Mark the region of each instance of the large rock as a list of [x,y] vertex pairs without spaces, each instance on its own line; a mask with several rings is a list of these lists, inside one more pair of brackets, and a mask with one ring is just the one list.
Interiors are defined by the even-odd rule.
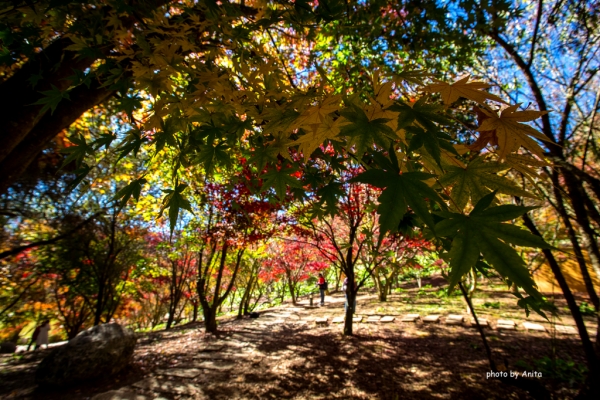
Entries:
[[80,333],[65,345],[55,349],[40,363],[36,372],[36,382],[41,385],[52,386],[65,386],[82,381],[110,375],[118,372],[130,363],[137,339],[134,332],[115,323],[96,326]]
[[0,343],[0,353],[6,354],[15,353],[17,348],[17,346],[15,343],[9,342],[2,342],[4,343]]

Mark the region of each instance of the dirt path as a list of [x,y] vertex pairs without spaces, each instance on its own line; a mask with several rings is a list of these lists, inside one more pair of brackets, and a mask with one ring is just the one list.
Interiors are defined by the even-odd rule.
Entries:
[[[132,366],[116,376],[59,392],[44,391],[34,385],[33,372],[44,352],[30,353],[19,357],[3,357],[0,378],[0,397],[10,399],[91,399],[98,400],[137,399],[268,399],[272,398],[317,399],[423,399],[532,398],[527,392],[486,377],[490,369],[478,333],[469,324],[455,325],[400,322],[400,316],[417,310],[422,316],[436,312],[443,315],[465,312],[460,298],[439,300],[433,288],[418,295],[416,289],[409,289],[382,304],[372,295],[361,296],[358,301],[358,316],[384,315],[397,317],[392,323],[356,323],[354,337],[344,338],[341,334],[341,324],[332,324],[333,317],[343,315],[343,297],[339,294],[329,297],[326,307],[308,308],[306,299],[297,306],[284,306],[264,311],[257,320],[223,321],[218,336],[206,335],[200,324],[191,324],[170,330],[145,334],[138,341]],[[498,308],[475,307],[493,323],[487,331],[497,363],[508,371],[524,372],[523,362],[535,366],[535,361],[553,353],[562,359],[583,363],[577,336],[542,332],[526,332],[520,328],[525,312],[514,307],[515,302],[510,294],[495,290],[493,301],[499,303]],[[577,383],[544,376],[537,379],[558,398],[572,398],[576,392]],[[517,331],[500,331],[493,329],[496,318],[513,318],[517,324]],[[313,321],[319,317],[328,317],[329,324],[317,327]],[[532,316],[531,320],[540,322],[541,318]],[[570,324],[565,317],[560,324]],[[489,299],[490,293],[481,292]]]

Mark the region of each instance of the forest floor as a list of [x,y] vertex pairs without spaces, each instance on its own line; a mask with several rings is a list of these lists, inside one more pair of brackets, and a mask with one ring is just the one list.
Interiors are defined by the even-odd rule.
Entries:
[[[89,399],[98,400],[137,399],[280,399],[531,399],[539,396],[487,376],[491,369],[477,329],[471,326],[462,297],[441,295],[438,280],[434,279],[421,291],[414,285],[407,285],[383,303],[371,292],[358,297],[357,316],[363,316],[363,321],[354,325],[354,337],[341,336],[342,324],[332,324],[333,317],[343,317],[344,299],[341,292],[328,296],[324,307],[310,308],[306,298],[295,305],[288,304],[262,311],[258,319],[235,320],[227,317],[220,320],[219,335],[206,334],[201,323],[192,323],[167,330],[140,334],[132,365],[115,376],[58,391],[41,388],[34,383],[34,368],[50,349],[0,357],[0,399]],[[574,326],[564,301],[557,296],[555,302],[560,314],[547,321],[534,313],[526,318],[524,311],[516,306],[516,298],[503,286],[488,284],[479,288],[473,301],[480,318],[487,318],[491,326],[485,329],[497,366],[508,373],[530,371],[542,374],[529,380],[543,385],[554,399],[574,398],[580,382],[584,360],[578,336],[556,332],[554,325]],[[400,322],[407,313],[438,314],[442,316],[440,323]],[[461,325],[446,325],[443,318],[449,314],[465,314],[465,323]],[[495,323],[499,319],[510,319],[516,322],[517,330],[498,330]],[[546,332],[525,331],[521,324],[526,321],[538,323],[546,327]],[[366,323],[367,316],[395,316],[391,323]],[[314,320],[319,317],[328,317],[328,325],[316,326]],[[596,328],[591,317],[585,318],[592,335]]]

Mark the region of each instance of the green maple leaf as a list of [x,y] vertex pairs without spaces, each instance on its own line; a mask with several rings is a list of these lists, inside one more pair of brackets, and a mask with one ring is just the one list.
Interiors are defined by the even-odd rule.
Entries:
[[62,99],[70,100],[68,91],[63,92],[54,85],[51,85],[52,89],[50,90],[39,92],[45,96],[32,104],[35,105],[43,105],[42,109],[40,110],[40,114],[42,114],[49,109],[51,110],[51,116]]
[[338,207],[337,209],[338,198],[345,194],[342,188],[342,184],[338,182],[332,182],[318,190],[317,194],[320,198],[319,204],[322,205],[326,204],[325,209],[325,213],[333,216],[337,213]]
[[527,266],[514,248],[510,244],[527,247],[546,248],[551,247],[542,239],[512,224],[502,223],[519,217],[528,211],[537,207],[525,207],[510,205],[504,205],[496,207],[490,207],[495,197],[496,191],[483,197],[468,216],[462,214],[447,212],[438,213],[444,220],[437,223],[435,227],[435,233],[440,237],[452,237],[452,242],[449,254],[449,262],[451,269],[449,277],[450,288],[454,287],[466,273],[475,267],[481,254],[486,261],[501,275],[525,290],[529,295],[536,299],[541,299]]
[[288,185],[293,188],[302,188],[302,183],[298,180],[289,174],[295,172],[295,170],[291,168],[287,168],[285,169],[277,170],[273,170],[263,175],[264,181],[261,190],[262,191],[272,188],[275,190],[277,197],[282,200],[285,198],[286,191]]
[[428,209],[427,199],[434,201],[442,205],[443,201],[436,192],[421,181],[434,177],[433,175],[420,172],[410,172],[399,174],[394,171],[386,171],[379,169],[374,169],[364,172],[350,181],[366,183],[384,189],[378,199],[379,205],[377,210],[380,215],[380,230],[379,243],[387,231],[395,232],[407,211],[409,206],[418,217],[433,229],[434,225],[434,220]]
[[75,146],[71,146],[63,149],[60,151],[63,153],[69,154],[60,167],[62,168],[69,164],[70,162],[75,161],[78,168],[79,168],[83,161],[86,155],[94,155],[94,148],[87,143],[85,137],[80,134],[78,135],[73,135],[68,138],[70,142],[75,144]]
[[116,139],[116,135],[112,133],[105,133],[100,135],[100,137],[93,141],[91,144],[94,149],[97,150],[104,146],[106,150],[107,149],[109,148],[111,143]]
[[228,166],[231,164],[231,160],[227,151],[228,147],[225,143],[220,143],[215,146],[211,145],[201,145],[199,154],[196,160],[198,163],[203,164],[206,174],[209,175],[213,172],[215,165],[219,164]]
[[173,233],[178,217],[180,209],[185,209],[193,214],[190,203],[181,193],[187,188],[187,184],[176,184],[175,189],[171,189],[163,190],[166,194],[163,200],[163,206],[161,210],[161,216],[166,208],[169,207],[169,214],[170,230],[171,234]]
[[430,131],[437,131],[438,129],[434,122],[443,125],[449,125],[452,123],[448,118],[438,113],[444,110],[443,106],[435,104],[426,104],[426,97],[423,97],[415,103],[411,105],[402,102],[398,102],[387,109],[391,111],[398,112],[398,128],[405,128],[412,125],[420,126],[424,129]]
[[425,130],[415,126],[412,126],[405,129],[412,134],[409,146],[408,151],[412,151],[417,150],[423,146],[424,146],[427,151],[433,158],[437,164],[441,166],[441,158],[440,141],[435,131],[433,130]]
[[76,175],[75,179],[71,182],[69,183],[68,188],[69,190],[75,188],[78,184],[82,182],[85,177],[90,173],[92,169],[93,168],[85,163],[83,163],[73,172]]
[[258,146],[254,151],[252,157],[248,160],[250,164],[251,163],[255,164],[258,170],[261,171],[263,170],[268,162],[277,162],[277,158],[273,155],[271,149],[267,146]]
[[133,151],[134,157],[135,157],[144,143],[148,141],[148,139],[142,136],[138,130],[133,129],[128,132],[128,136],[121,142],[120,147],[116,150],[120,152],[117,162],[119,161]]
[[120,206],[121,208],[125,206],[128,201],[133,196],[137,202],[140,196],[142,187],[147,181],[144,177],[133,181],[118,191],[114,196],[114,200],[121,199]]
[[390,119],[380,118],[370,120],[364,111],[354,104],[340,113],[350,123],[341,127],[338,137],[346,136],[350,138],[348,145],[349,147],[354,145],[357,156],[362,157],[366,149],[371,147],[374,143],[385,149],[389,147],[391,140],[397,138],[394,132],[386,123]]
[[535,198],[533,194],[521,189],[513,182],[507,178],[495,174],[510,167],[509,166],[493,162],[485,162],[482,158],[478,157],[471,161],[465,169],[457,166],[446,166],[447,173],[440,178],[440,183],[444,186],[452,185],[452,189],[450,195],[457,209],[464,209],[470,197],[471,204],[475,204],[481,199],[493,190],[510,195]]

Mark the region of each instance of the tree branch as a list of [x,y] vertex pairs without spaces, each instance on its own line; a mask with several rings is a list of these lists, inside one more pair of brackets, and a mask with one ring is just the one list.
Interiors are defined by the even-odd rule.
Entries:
[[103,213],[103,211],[96,213],[69,231],[66,232],[51,239],[34,242],[27,245],[17,247],[0,253],[0,260],[6,258],[10,256],[16,255],[26,250],[36,247],[52,244],[69,236],[76,232]]

